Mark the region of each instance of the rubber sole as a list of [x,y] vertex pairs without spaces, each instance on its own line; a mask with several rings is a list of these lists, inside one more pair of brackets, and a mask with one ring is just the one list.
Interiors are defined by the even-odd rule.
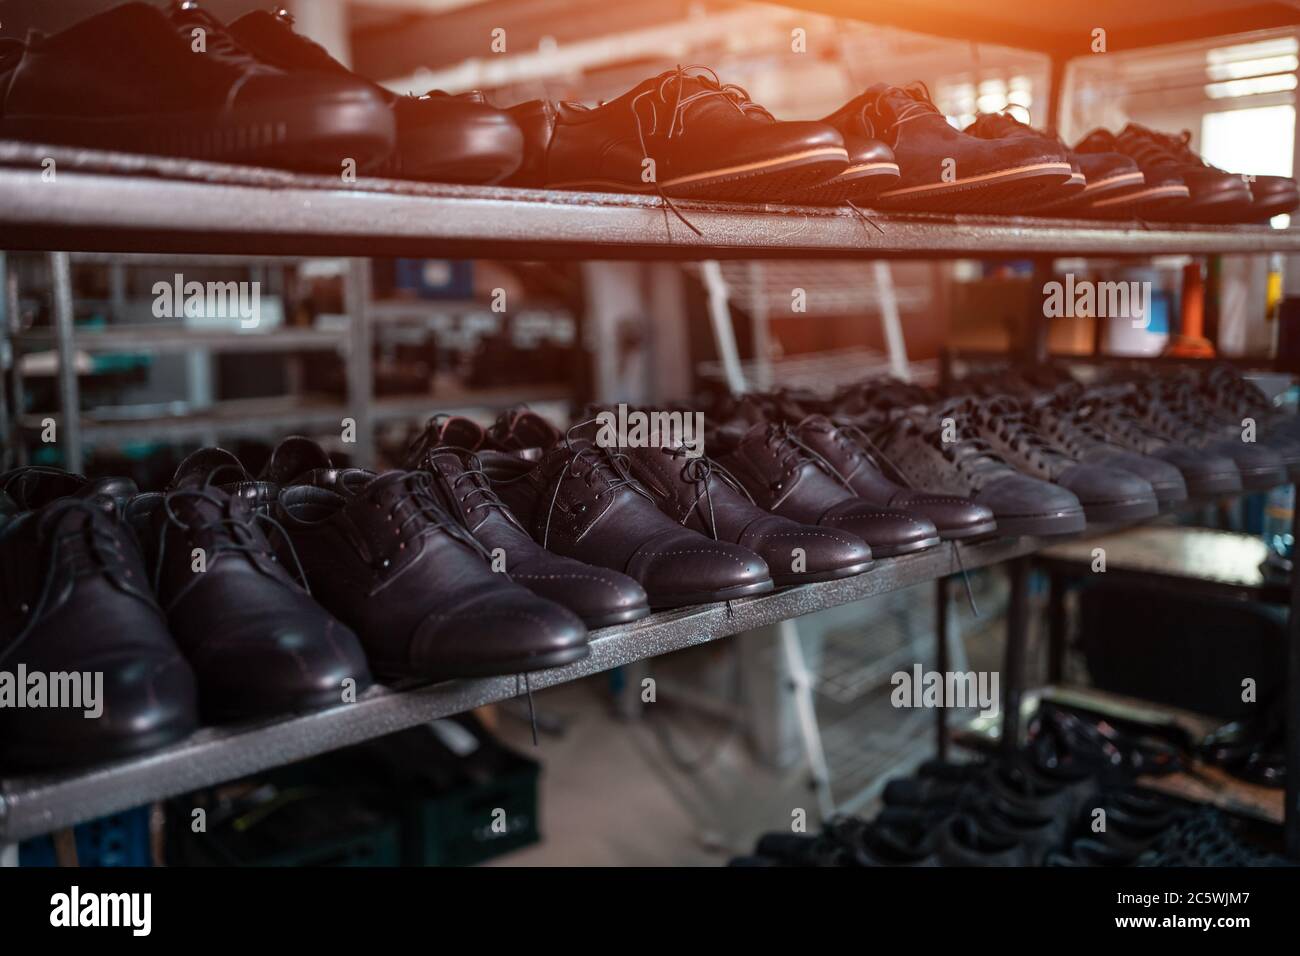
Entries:
[[590,629],[594,629],[630,623],[645,618],[651,614],[651,609],[647,604],[638,607],[595,617],[582,617],[583,623]]
[[727,589],[672,595],[650,596],[650,607],[655,610],[665,610],[737,599],[771,593],[775,588],[775,582],[770,578],[754,584],[735,586]]
[[848,164],[847,152],[842,148],[829,147],[803,151],[782,157],[707,170],[655,184],[595,179],[548,182],[547,188],[573,190],[591,190],[646,194],[662,193],[673,198],[693,198],[748,202],[774,202],[776,197],[790,195],[825,182],[841,172]]
[[997,530],[1004,536],[1051,536],[1078,533],[1086,529],[1087,521],[1084,511],[1080,509],[1033,515],[1014,515],[1008,516],[996,515]]
[[1187,200],[1191,194],[1185,185],[1153,185],[1096,200],[1086,210],[1092,215],[1120,218],[1129,218],[1139,214],[1154,213],[1171,204]]
[[1194,477],[1184,474],[1189,499],[1196,500],[1214,498],[1239,494],[1244,490],[1239,471],[1225,472],[1203,477]]
[[897,545],[888,545],[878,544],[869,540],[867,542],[875,558],[883,558],[898,557],[923,551],[938,546],[942,540],[938,534],[934,536]]
[[[203,725],[222,724],[322,710],[343,704],[341,687],[331,687],[298,696],[280,695],[260,706],[217,707],[200,700],[200,710]],[[373,687],[374,680],[358,681],[355,691],[358,695]]]
[[1128,499],[1118,501],[1096,502],[1083,501],[1084,514],[1088,523],[1126,523],[1138,521],[1157,516],[1160,510],[1158,500],[1153,496],[1148,498]]
[[859,564],[816,572],[783,574],[779,575],[774,574],[772,578],[776,587],[783,588],[846,578],[867,572],[874,566],[874,560]]
[[198,726],[178,725],[158,730],[152,734],[131,736],[113,739],[102,739],[89,735],[38,750],[26,748],[15,740],[0,748],[0,768],[6,771],[21,771],[44,772],[90,766],[130,758],[154,751],[185,739],[197,730]]
[[395,146],[396,128],[392,110],[375,99],[350,98],[300,102],[272,101],[222,112],[189,112],[122,118],[97,119],[42,116],[9,116],[0,121],[0,137],[128,152],[319,171],[340,174],[344,159],[354,159],[358,170],[366,170],[383,161]]
[[1280,485],[1288,483],[1287,475],[1284,469],[1270,468],[1244,469],[1238,464],[1238,470],[1240,474],[1242,490],[1246,492],[1263,491],[1269,490]]
[[1129,190],[1135,187],[1139,187],[1145,182],[1142,172],[1134,172],[1114,175],[1094,182],[1088,182],[1081,193],[1040,206],[1036,211],[1051,211],[1058,214],[1074,211],[1084,212],[1095,201],[1104,196],[1108,196],[1120,190]]
[[435,683],[447,680],[472,677],[505,676],[554,668],[581,661],[590,655],[590,648],[587,642],[574,647],[516,658],[457,667],[447,672],[432,671],[420,674],[413,674],[405,668],[372,662],[372,669],[377,680],[386,684],[398,683],[414,686],[423,683]]
[[952,528],[937,527],[940,538],[944,541],[952,541],[965,540],[994,534],[1000,530],[996,518],[979,524]]
[[1053,180],[1057,185],[1066,182],[1073,173],[1069,163],[1037,163],[955,180],[947,183],[938,183],[884,190],[875,200],[880,208],[902,208],[932,211],[977,211],[1024,195],[1025,181],[1039,178]]
[[837,205],[849,200],[871,200],[892,182],[898,179],[900,172],[897,163],[880,162],[853,166],[824,183],[810,187],[788,198],[791,203],[815,205]]

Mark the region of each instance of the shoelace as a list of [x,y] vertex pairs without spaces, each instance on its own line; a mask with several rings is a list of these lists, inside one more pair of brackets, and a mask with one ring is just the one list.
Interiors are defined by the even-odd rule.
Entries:
[[1186,162],[1174,145],[1163,135],[1136,124],[1131,125],[1114,140],[1118,146],[1140,164],[1159,165],[1166,165]]
[[1021,405],[1007,395],[988,399],[978,405],[980,418],[984,425],[1009,444],[1026,449],[1030,453],[1052,458],[1067,457],[1061,449],[1043,437],[1029,422]]
[[[869,104],[876,116],[885,122],[886,127],[891,126],[895,128],[905,123],[931,115],[944,116],[935,104],[926,84],[921,81],[916,81],[901,87],[890,87],[880,92]],[[892,119],[887,118],[881,104],[887,97],[898,94],[907,97],[907,102],[894,106]]]
[[[237,516],[231,513],[231,507],[237,499],[233,496],[217,496],[211,486],[211,479],[220,469],[215,469],[207,478],[202,488],[182,488],[166,493],[162,502],[164,520],[159,531],[156,566],[153,583],[154,592],[159,593],[163,569],[165,565],[167,531],[172,527],[179,528],[188,538],[202,531],[213,532],[214,542],[205,558],[209,562],[219,553],[226,552],[265,556],[278,560],[265,535],[258,541],[257,522],[261,521],[277,531],[293,560],[298,582],[309,595],[310,589],[303,567],[286,530],[273,516],[249,508],[245,515]],[[175,512],[173,504],[180,501],[205,502],[219,509],[219,518],[199,512],[199,519],[191,524]]]
[[445,533],[470,547],[486,560],[491,561],[491,554],[486,547],[461,526],[439,503],[433,484],[434,478],[426,472],[413,471],[406,474],[401,484],[401,492],[390,506],[389,517],[396,519],[405,508],[408,513],[399,521],[395,530],[399,535],[411,525],[416,525],[413,534],[403,539],[403,544],[409,544],[429,536]]
[[[39,517],[36,532],[38,542],[50,541],[50,552],[38,597],[27,613],[27,623],[0,656],[1,663],[24,642],[41,619],[53,597],[60,570],[65,564],[74,577],[122,563],[124,558],[119,539],[109,529],[108,525],[117,521],[116,517],[91,499],[69,497],[54,502]],[[50,529],[72,510],[88,514],[88,521],[77,528],[55,534]]]
[[787,423],[769,423],[765,435],[765,441],[779,457],[780,463],[787,473],[791,473],[805,461],[810,461],[852,492],[852,487],[825,457],[799,439]]
[[244,67],[260,63],[255,57],[235,40],[219,20],[200,7],[196,0],[172,0],[170,18],[188,44],[192,40],[190,30],[197,28],[204,31],[205,54],[235,66]]
[[[884,443],[888,445],[889,437],[901,430],[914,430],[923,440],[939,450],[946,460],[950,461],[959,472],[976,474],[980,472],[1009,467],[1005,461],[986,440],[974,433],[963,421],[975,413],[975,403],[969,399],[961,399],[943,404],[931,415],[927,414],[924,424],[918,423],[914,415],[904,414],[895,419],[886,429]],[[955,427],[954,441],[943,441],[943,419],[953,420]]]
[[569,456],[554,478],[555,485],[547,511],[542,544],[544,548],[548,546],[550,529],[560,490],[565,478],[585,480],[588,487],[593,487],[595,480],[603,480],[606,486],[596,493],[596,500],[625,487],[640,495],[653,503],[653,498],[630,474],[626,454],[588,442],[575,446],[574,431],[593,424],[598,420],[593,418],[573,424],[567,431],[563,440]]
[[[676,80],[676,96],[671,105],[666,140],[685,134],[685,114],[689,106],[702,100],[719,97],[736,109],[742,117],[756,112],[773,119],[772,114],[760,105],[753,102],[745,89],[735,84],[723,84],[711,68],[696,65],[684,67],[680,65],[660,75],[657,87],[644,90],[632,99],[630,107],[634,117],[643,159],[651,159],[646,137],[659,135],[659,114],[655,104],[656,98],[665,105],[670,105],[665,91],[669,84]],[[703,233],[687,219],[662,189],[656,176],[655,191],[668,209],[684,224],[699,236]],[[651,126],[647,134],[639,106],[649,96]],[[706,88],[685,96],[685,83],[691,78]]]
[[276,3],[271,9],[272,16],[287,28],[286,32],[299,49],[311,56],[317,67],[327,71],[338,71],[346,69],[321,45],[302,34],[297,32],[294,28],[296,21],[291,12]]
[[714,475],[741,494],[753,505],[754,499],[738,480],[723,466],[704,456],[689,457],[689,450],[683,445],[676,448],[662,448],[661,452],[675,459],[687,457],[680,473],[683,480],[693,482],[703,490],[698,491],[695,500],[682,520],[683,524],[702,503],[707,504],[709,519],[707,523],[709,531],[714,540],[720,540],[712,500],[710,484]]

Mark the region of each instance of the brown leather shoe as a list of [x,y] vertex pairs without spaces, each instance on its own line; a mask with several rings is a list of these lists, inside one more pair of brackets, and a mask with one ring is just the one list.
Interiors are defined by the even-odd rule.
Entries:
[[485,431],[474,421],[454,415],[432,418],[407,459],[409,467],[429,473],[434,479],[434,489],[447,512],[459,518],[462,524],[495,558],[499,555],[510,578],[540,596],[572,610],[590,629],[635,621],[650,614],[646,592],[636,581],[624,574],[552,553],[538,544],[492,488],[473,449],[483,446]]
[[681,524],[717,540],[735,543],[758,553],[768,565],[776,586],[788,586],[851,576],[868,570],[872,564],[871,548],[860,537],[842,530],[802,524],[760,509],[736,480],[706,456],[689,457],[684,446],[676,448],[639,447],[622,449],[628,460],[631,472],[653,496],[663,512]]
[[717,460],[742,483],[759,507],[799,522],[849,531],[865,540],[876,557],[898,556],[930,548],[941,542],[935,526],[925,518],[878,506],[859,497],[822,457],[801,442],[785,424],[754,424],[741,433],[719,429],[710,440],[711,449],[720,449]]
[[996,523],[992,510],[961,496],[930,494],[896,483],[883,472],[888,465],[877,460],[879,452],[864,432],[853,426],[834,423],[823,415],[805,417],[794,429],[797,438],[823,457],[860,497],[878,507],[901,510],[924,518],[934,524],[943,540],[962,540],[995,533]]
[[[652,608],[670,608],[756,595],[771,591],[775,587],[764,560],[747,548],[710,538],[676,523],[660,511],[651,495],[631,475],[625,455],[594,444],[594,427],[588,426],[540,449],[540,460],[529,460],[516,454],[485,452],[481,459],[495,491],[542,546],[558,554],[624,573],[642,583]],[[532,435],[544,440],[548,425],[538,416],[523,409],[502,418],[491,432],[510,443],[527,442]]]

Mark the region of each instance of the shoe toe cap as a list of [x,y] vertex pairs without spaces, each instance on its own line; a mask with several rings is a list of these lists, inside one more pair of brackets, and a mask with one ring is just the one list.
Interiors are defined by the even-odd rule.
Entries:
[[416,628],[410,651],[410,664],[415,674],[432,679],[466,676],[517,673],[579,659],[587,654],[587,629],[574,613],[554,602],[538,597],[521,586],[502,581],[502,586],[480,593],[468,600],[442,605],[426,616]]

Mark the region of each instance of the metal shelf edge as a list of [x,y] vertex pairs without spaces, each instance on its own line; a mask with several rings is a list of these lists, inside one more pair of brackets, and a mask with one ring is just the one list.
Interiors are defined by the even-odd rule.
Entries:
[[[446,682],[411,690],[371,689],[353,704],[249,726],[202,729],[186,741],[143,756],[64,775],[12,779],[0,783],[0,844],[18,841],[108,814],[302,759],[419,724],[518,696],[526,690],[522,675]],[[920,554],[879,561],[871,571],[851,578],[799,587],[745,600],[660,613],[633,624],[593,631],[590,657],[569,666],[528,674],[528,685],[535,691],[784,620],[950,575],[1032,553],[1041,546],[1037,539],[1003,538],[963,547],[960,566],[949,544]]]

